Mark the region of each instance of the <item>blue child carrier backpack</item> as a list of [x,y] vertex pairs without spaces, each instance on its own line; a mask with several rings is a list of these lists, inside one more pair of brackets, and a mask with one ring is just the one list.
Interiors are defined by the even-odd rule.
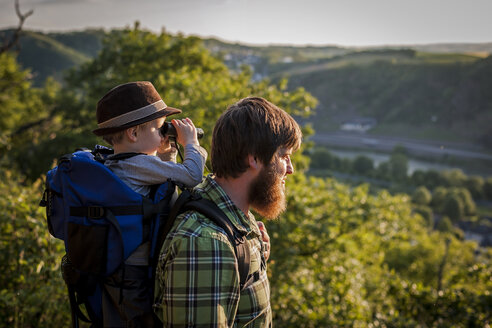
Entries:
[[[186,211],[197,211],[214,221],[225,233],[233,246],[237,258],[241,289],[246,288],[259,278],[257,272],[249,275],[250,261],[250,251],[243,232],[237,230],[224,213],[212,202],[182,187],[181,194],[177,198],[177,185],[171,181],[152,187],[151,198],[144,197],[131,189],[103,164],[106,159],[121,160],[138,154],[133,153],[113,155],[112,149],[97,145],[93,151],[80,150],[62,157],[56,167],[48,172],[46,178],[46,188],[40,205],[45,207],[50,234],[64,241],[66,254],[62,259],[62,274],[67,285],[72,315],[72,327],[77,328],[80,320],[91,323],[91,327],[163,327],[152,308],[156,265],[161,247],[177,216]],[[80,306],[85,306],[85,315]]]
[[[62,260],[62,272],[68,288],[72,314],[72,325],[77,328],[79,319],[90,322],[92,327],[153,327],[159,325],[152,309],[155,265],[161,245],[157,245],[172,203],[177,195],[175,184],[170,181],[153,187],[152,199],[143,196],[132,190],[104,165],[104,161],[112,154],[112,150],[98,145],[94,151],[82,150],[63,156],[56,167],[47,173],[46,188],[41,205],[46,207],[48,226],[51,234],[65,242],[66,254]],[[138,154],[127,154],[122,157],[113,156],[112,159],[124,159]],[[87,316],[81,310],[81,304],[85,305]]]

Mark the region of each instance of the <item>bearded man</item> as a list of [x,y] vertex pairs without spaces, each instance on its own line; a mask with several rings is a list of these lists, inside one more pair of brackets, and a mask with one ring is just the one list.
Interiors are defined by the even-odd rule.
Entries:
[[213,202],[222,210],[235,228],[243,233],[250,252],[247,284],[241,284],[235,249],[222,229],[205,216],[197,212],[188,211],[178,217],[161,250],[156,275],[155,311],[165,327],[270,327],[272,323],[269,282],[267,276],[266,256],[268,252],[262,238],[258,224],[250,209],[269,219],[276,218],[286,208],[285,193],[285,179],[294,171],[290,156],[300,147],[302,136],[299,126],[289,114],[263,98],[252,97],[241,100],[227,109],[218,120],[213,131],[211,154],[212,172],[195,190],[200,196]]

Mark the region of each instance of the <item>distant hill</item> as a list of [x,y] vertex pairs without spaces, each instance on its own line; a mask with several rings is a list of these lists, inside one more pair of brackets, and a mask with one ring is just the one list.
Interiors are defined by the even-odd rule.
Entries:
[[[223,60],[233,70],[239,70],[244,64],[252,68],[254,80],[269,78],[275,81],[284,77],[289,78],[289,88],[304,87],[320,100],[316,116],[310,119],[318,132],[338,131],[343,123],[360,120],[369,120],[377,123],[368,133],[438,140],[455,141],[478,144],[492,150],[492,133],[490,128],[492,117],[492,43],[436,44],[382,47],[341,47],[333,45],[321,46],[285,46],[281,45],[259,46],[225,42],[217,39],[203,39],[204,46]],[[102,41],[108,33],[100,29],[65,33],[44,33],[26,30],[20,42],[19,61],[23,66],[32,70],[35,84],[40,85],[48,76],[52,76],[59,81],[63,81],[63,72],[95,57],[102,46]],[[0,37],[12,31],[0,31]]]
[[[485,56],[492,53],[492,43],[433,44],[423,45],[383,47],[342,47],[334,45],[318,46],[297,46],[279,45],[259,46],[227,42],[211,38],[203,39],[204,46],[213,53],[222,58],[231,69],[239,69],[243,65],[248,65],[252,67],[255,73],[255,78],[274,77],[297,65],[299,67],[305,66],[315,69],[313,62],[318,64],[324,61],[331,61],[335,58],[347,55],[351,57],[358,56],[357,53],[394,49],[394,50],[409,49],[430,53],[454,54],[468,54]],[[51,33],[45,33],[37,31],[25,31],[20,42],[19,62],[26,68],[31,68],[34,74],[36,84],[39,85],[47,76],[53,76],[61,82],[64,70],[74,67],[87,60],[97,55],[102,46],[102,40],[108,33],[101,29],[88,29],[82,31]],[[0,30],[0,37],[7,35],[13,30]]]
[[[30,68],[33,74],[34,84],[40,86],[49,75],[59,81],[63,81],[63,74],[67,69],[75,67],[97,55],[102,46],[102,40],[105,34],[104,30],[87,30],[80,32],[58,33],[46,33],[31,31],[24,31],[20,39],[18,47],[18,60],[24,68]],[[4,30],[0,32],[0,37],[8,37],[12,32],[12,30]]]
[[302,86],[320,100],[316,116],[311,120],[318,132],[338,130],[343,123],[362,118],[371,118],[376,120],[377,124],[369,133],[393,135],[402,135],[415,138],[466,142],[479,144],[491,148],[492,96],[492,56],[484,58],[458,54],[436,54],[420,53],[412,50],[365,51],[338,57],[323,62],[300,65],[291,64],[290,68],[285,66],[277,75],[289,78],[291,88]]

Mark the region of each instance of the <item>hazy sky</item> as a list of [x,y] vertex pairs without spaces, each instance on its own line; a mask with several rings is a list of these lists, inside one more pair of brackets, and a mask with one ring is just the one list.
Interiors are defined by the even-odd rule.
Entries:
[[[143,27],[159,32],[162,27],[173,34],[179,31],[187,35],[214,36],[227,41],[237,41],[258,44],[332,44],[349,46],[368,45],[463,42],[492,42],[492,0],[305,0],[99,0],[20,0],[22,13],[34,8],[34,15],[28,18],[25,24],[26,29],[53,31],[80,30],[89,27],[119,28],[132,25],[138,19]],[[0,28],[14,26],[18,23],[14,8],[14,0],[0,0]]]

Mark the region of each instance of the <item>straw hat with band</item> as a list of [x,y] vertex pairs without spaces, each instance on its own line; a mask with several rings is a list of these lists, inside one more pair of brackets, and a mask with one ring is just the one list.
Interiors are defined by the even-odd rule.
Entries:
[[101,136],[117,132],[155,119],[164,116],[181,113],[180,109],[167,106],[161,98],[151,82],[142,81],[127,83],[117,86],[104,95],[98,102],[96,112],[98,128],[92,131],[98,136]]

